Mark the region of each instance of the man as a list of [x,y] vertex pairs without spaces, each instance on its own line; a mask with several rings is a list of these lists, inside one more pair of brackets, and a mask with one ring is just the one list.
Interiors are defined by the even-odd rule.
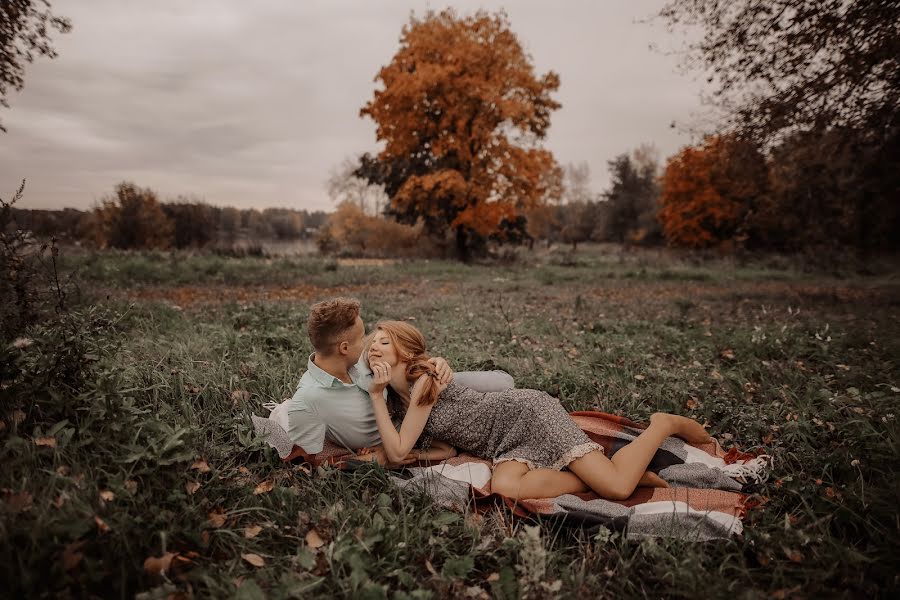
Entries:
[[[309,357],[307,370],[301,378],[295,393],[287,402],[288,434],[296,446],[301,448],[309,460],[322,451],[326,438],[338,445],[354,451],[379,445],[381,441],[368,390],[372,375],[362,356],[365,343],[365,327],[360,315],[360,302],[347,298],[336,298],[315,304],[311,309],[308,324],[308,335],[315,352]],[[503,371],[457,373],[456,380],[465,385],[484,392],[513,388],[513,378]],[[443,358],[432,358],[433,363],[442,381],[449,382],[455,377]]]

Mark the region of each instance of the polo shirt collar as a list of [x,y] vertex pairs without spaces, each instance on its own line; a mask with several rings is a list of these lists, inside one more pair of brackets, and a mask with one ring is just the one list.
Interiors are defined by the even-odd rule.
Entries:
[[[315,353],[311,353],[308,358],[308,371],[318,384],[324,387],[343,387],[349,385],[317,366],[314,362]],[[355,365],[348,369],[348,373],[351,377],[351,381],[356,381],[358,373]]]

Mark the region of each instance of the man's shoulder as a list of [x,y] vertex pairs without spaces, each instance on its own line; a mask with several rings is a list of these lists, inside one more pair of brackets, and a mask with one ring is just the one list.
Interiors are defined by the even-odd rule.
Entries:
[[321,396],[322,388],[311,373],[308,371],[303,374],[293,395],[288,401],[288,411],[305,410],[315,410],[317,401]]

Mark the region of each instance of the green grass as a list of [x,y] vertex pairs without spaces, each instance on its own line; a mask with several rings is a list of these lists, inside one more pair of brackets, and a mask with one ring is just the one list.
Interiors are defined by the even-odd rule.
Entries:
[[[211,254],[189,254],[182,252],[136,252],[113,251],[93,253],[73,249],[61,257],[64,270],[77,270],[82,280],[89,284],[117,288],[142,286],[221,285],[248,285],[253,284],[294,285],[302,282],[320,286],[379,283],[424,279],[439,281],[466,281],[475,273],[483,271],[485,267],[444,260],[399,261],[376,269],[342,265],[338,260],[313,257],[230,257]],[[519,263],[494,265],[489,268],[494,276],[525,284],[539,283],[549,285],[589,278],[593,280],[612,279],[656,282],[753,281],[761,279],[768,281],[794,281],[817,279],[817,275],[804,270],[800,262],[780,262],[777,269],[766,267],[766,260],[739,262],[729,258],[710,259],[699,263],[690,257],[650,254],[623,255],[602,246],[588,247],[575,254],[545,251],[535,254],[522,253]],[[879,268],[883,277],[890,277],[891,268]]]
[[[208,256],[110,254],[76,258],[88,293],[107,311],[85,318],[107,332],[106,340],[82,351],[83,380],[42,383],[41,393],[16,395],[3,404],[1,574],[12,597],[165,595],[176,591],[201,597],[545,597],[652,597],[885,596],[897,588],[899,432],[897,283],[891,276],[850,278],[727,264],[635,264],[594,255],[579,257],[573,267],[551,257],[534,263],[470,266],[426,260],[363,270],[316,259],[230,259]],[[748,514],[743,538],[699,545],[664,539],[635,542],[542,525],[537,531],[499,509],[482,518],[445,512],[423,496],[401,495],[378,467],[345,473],[285,466],[251,434],[248,416],[292,393],[310,351],[304,332],[308,303],[351,285],[369,324],[383,318],[414,318],[438,353],[458,369],[502,367],[522,386],[548,390],[571,409],[596,408],[641,419],[659,410],[691,415],[745,449],[763,448],[777,459],[772,479],[756,491],[768,502]],[[317,288],[316,294],[273,301],[254,297],[211,304],[133,301],[133,287],[287,287],[299,283]],[[34,378],[53,372],[48,356],[62,344],[58,330],[35,331],[33,345],[20,351]],[[169,550],[192,561],[164,577],[144,573],[143,561]],[[306,547],[310,530],[326,541],[319,550]],[[256,568],[240,556],[257,553],[266,563]],[[218,511],[227,518],[221,528],[211,525],[209,515]],[[212,468],[206,473],[190,468],[199,457]],[[271,492],[253,494],[263,481],[274,482]],[[55,448],[33,443],[41,437],[54,437]],[[251,539],[243,532],[254,525],[263,528]]]

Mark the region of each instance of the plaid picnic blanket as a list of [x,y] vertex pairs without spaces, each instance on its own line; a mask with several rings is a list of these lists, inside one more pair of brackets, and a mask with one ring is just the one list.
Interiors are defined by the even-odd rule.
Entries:
[[[741,534],[748,496],[741,491],[746,483],[763,481],[771,464],[770,456],[743,453],[735,449],[726,452],[716,440],[703,444],[690,444],[678,438],[666,438],[648,468],[669,483],[669,488],[639,488],[625,501],[608,501],[592,493],[565,495],[548,499],[515,500],[492,493],[490,486],[491,462],[465,453],[436,465],[406,468],[392,478],[401,489],[427,492],[441,505],[461,511],[470,506],[479,511],[489,510],[498,501],[505,503],[518,517],[536,517],[569,526],[593,530],[604,527],[633,539],[650,536],[676,537],[701,541]],[[577,425],[610,456],[641,433],[646,426],[623,417],[595,411],[570,412]],[[266,434],[269,442],[285,461],[309,458],[301,449],[278,437],[285,432],[269,419],[253,418],[258,433]],[[314,465],[329,464],[338,468],[352,468],[358,465],[352,452],[327,442],[325,448],[315,458]]]

